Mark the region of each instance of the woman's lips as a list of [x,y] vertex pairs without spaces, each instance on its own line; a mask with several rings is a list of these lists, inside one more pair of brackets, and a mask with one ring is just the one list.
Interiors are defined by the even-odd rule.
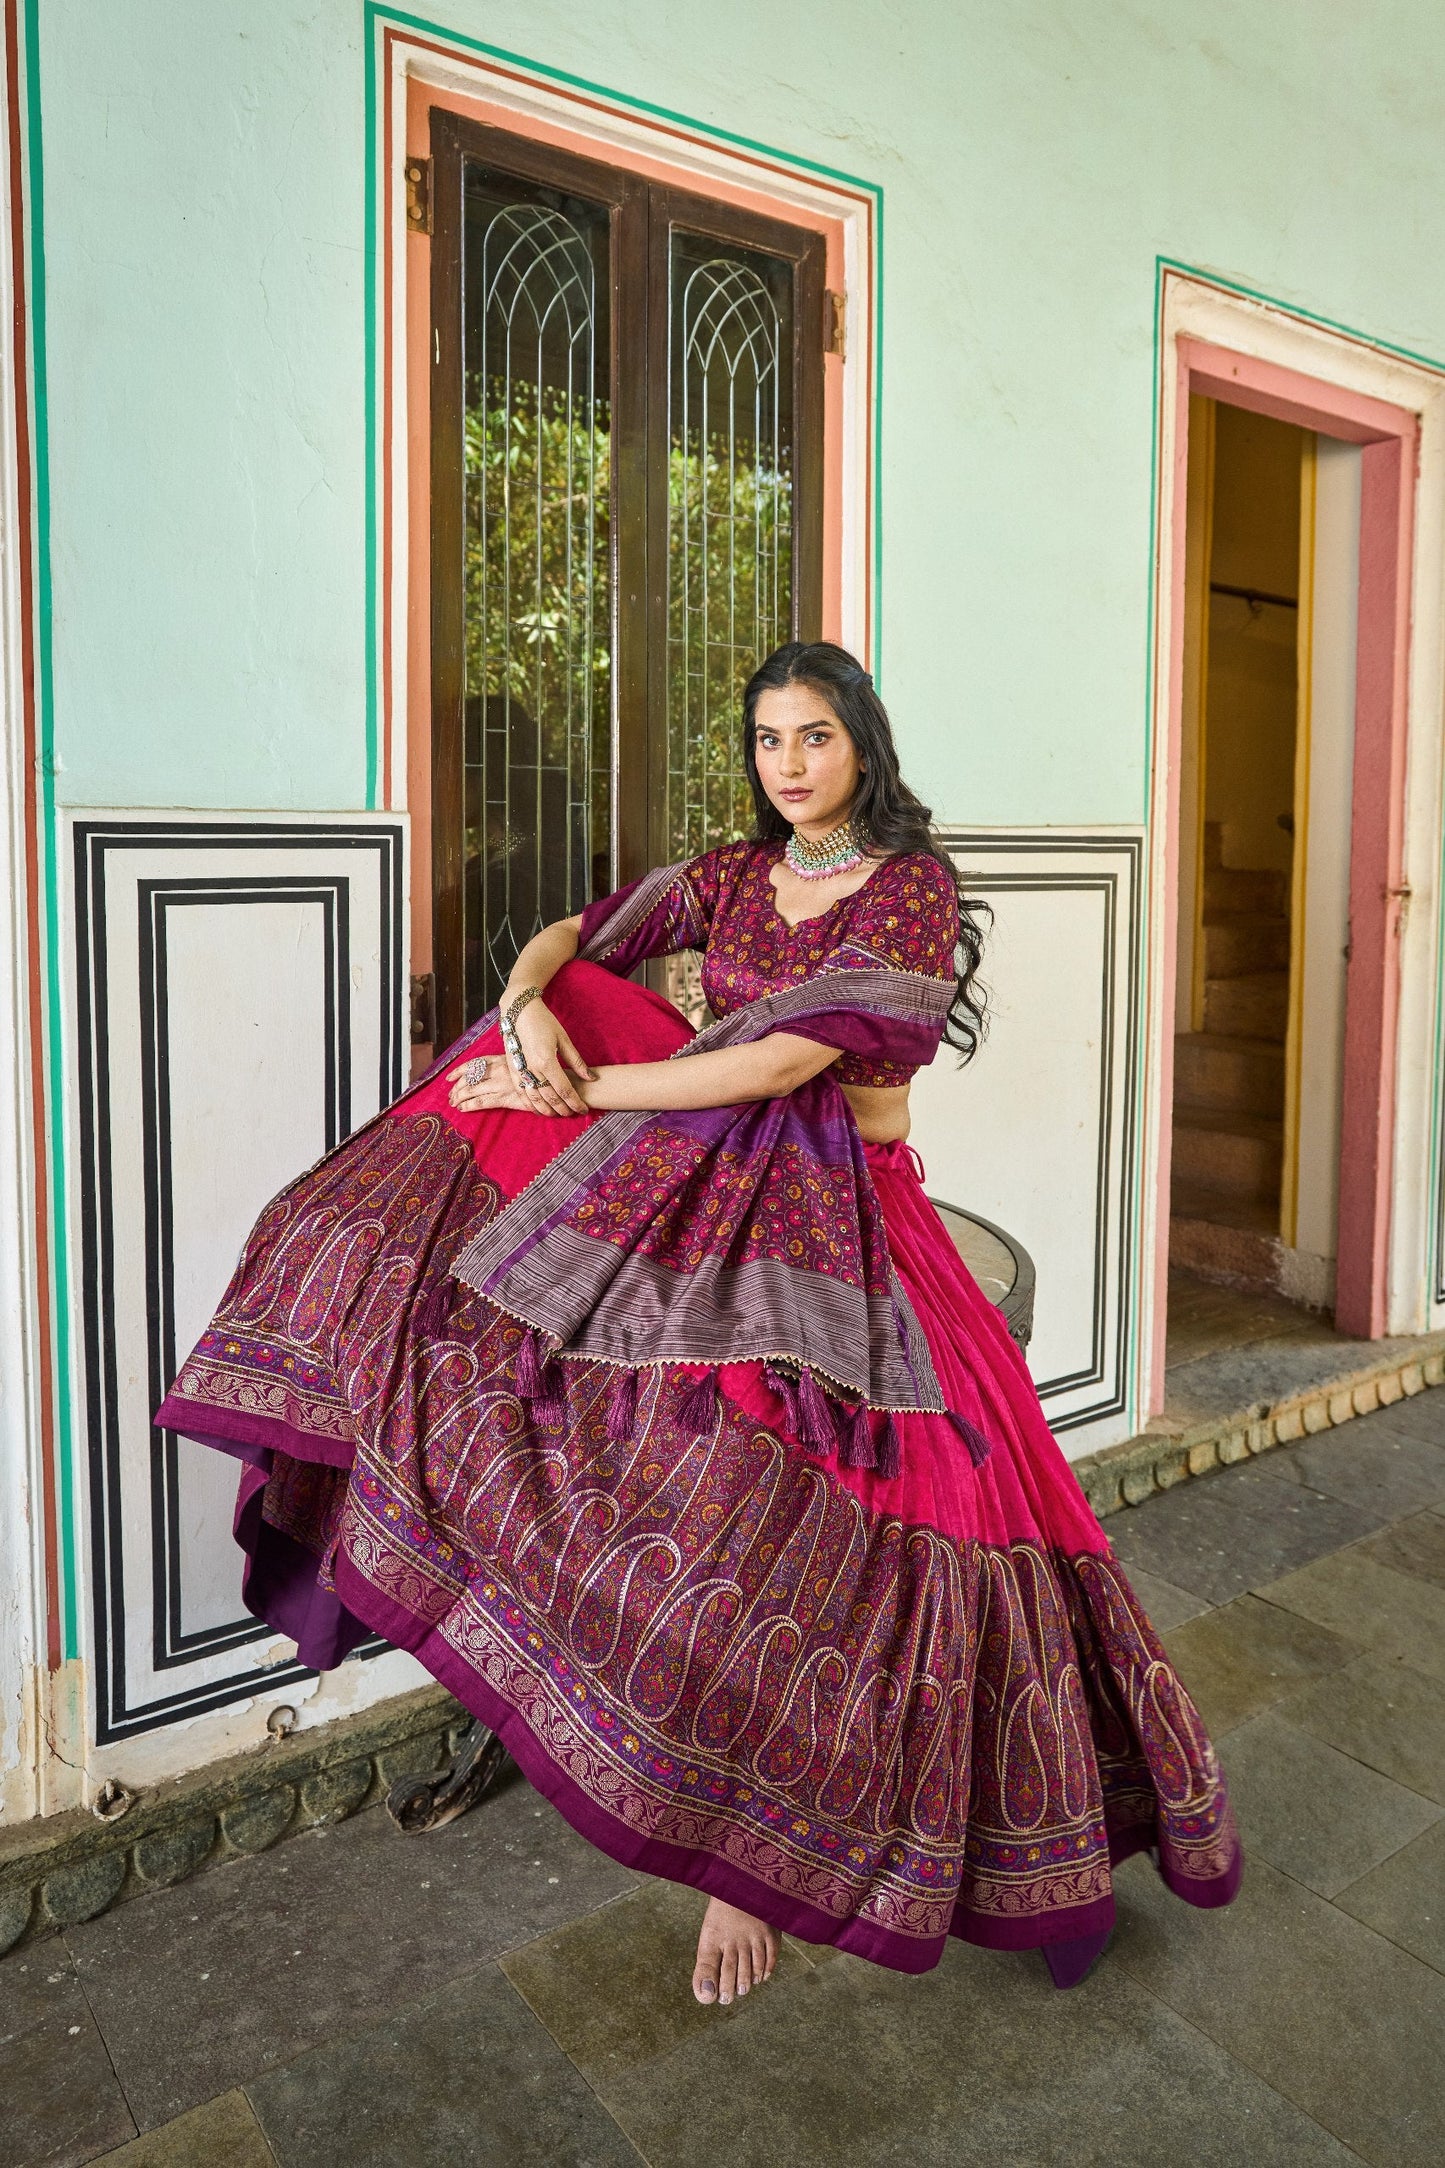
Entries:
[[811,796],[812,792],[810,788],[795,788],[793,789],[782,789],[779,794],[782,798],[792,801],[799,801]]

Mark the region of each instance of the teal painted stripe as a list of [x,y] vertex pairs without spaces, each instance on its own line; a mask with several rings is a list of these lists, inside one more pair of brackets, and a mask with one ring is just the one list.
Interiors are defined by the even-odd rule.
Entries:
[[[883,186],[848,171],[814,160],[493,44],[439,22],[375,0],[366,0],[367,128],[367,334],[368,426],[376,440],[374,393],[377,334],[375,282],[375,177],[378,159],[375,110],[377,30],[382,23],[425,36],[513,68],[533,78],[594,96],[613,106],[676,125],[691,134],[766,158],[797,172],[842,184],[872,200],[875,254],[873,305],[874,355],[873,465],[871,507],[873,524],[872,589],[873,673],[881,685],[882,515]],[[374,649],[378,638],[375,608],[376,576],[374,475],[368,474],[368,581],[369,637]],[[374,723],[369,723],[370,739],[374,739]]]
[[1152,772],[1156,725],[1156,693],[1154,675],[1157,636],[1158,566],[1162,538],[1158,528],[1160,493],[1159,450],[1162,419],[1162,323],[1164,260],[1156,258],[1152,340],[1151,429],[1149,491],[1149,549],[1146,621],[1145,729],[1143,786],[1144,796],[1142,820],[1147,831],[1152,809]]
[[[1159,455],[1162,415],[1162,318],[1164,259],[1156,259],[1153,311],[1150,464],[1145,646],[1145,712],[1142,825],[1145,839],[1140,874],[1142,881],[1139,1011],[1144,1057],[1142,1075],[1147,1084],[1150,1029],[1149,999],[1153,925],[1152,781],[1156,723],[1155,677],[1157,641],[1160,463]],[[1136,1404],[1130,1420],[1139,1422],[1147,1412],[1138,1403],[1143,1380],[1140,1315],[1147,1263],[1143,1249],[1148,1165],[1144,1145],[1147,1133],[1148,1093],[1142,1089],[1135,1118],[1139,1125],[1132,1206],[1132,1241],[1138,1269],[1132,1276],[1127,1334],[1127,1373],[1132,1381]]]
[[368,19],[364,59],[364,410],[367,439],[364,484],[365,609],[365,808],[372,812],[378,806],[380,637],[378,544],[379,432],[377,408],[377,198],[379,163],[376,43],[374,26]]
[[367,17],[438,38],[461,49],[474,52],[548,82],[556,83],[677,125],[689,131],[755,153],[765,155],[791,167],[844,183],[870,195],[881,196],[881,187],[858,176],[709,123],[680,112],[492,44],[429,19],[383,4],[383,0],[367,0]]
[[883,684],[883,646],[881,608],[883,548],[882,419],[884,351],[884,298],[883,289],[884,211],[882,189],[877,190],[874,203],[874,286],[871,298],[873,323],[874,392],[872,426],[872,507],[873,537],[871,633],[872,637],[871,671],[881,695]]
[[1205,284],[1265,304],[1319,328],[1327,329],[1368,346],[1374,350],[1427,368],[1436,373],[1445,374],[1445,361],[1382,338],[1241,281],[1233,280],[1213,271],[1160,255],[1157,260],[1160,277],[1167,270],[1196,279]]
[[23,66],[25,81],[27,209],[27,271],[30,301],[37,740],[39,760],[43,906],[46,932],[45,1043],[50,1167],[53,1351],[55,1385],[57,1514],[62,1654],[67,1661],[79,1655],[80,1537],[74,1456],[74,1411],[69,1361],[70,1333],[68,1227],[63,1091],[58,1087],[63,1014],[59,943],[60,914],[55,764],[51,518],[46,357],[46,295],[44,279],[44,192],[39,55],[39,0],[25,0]]

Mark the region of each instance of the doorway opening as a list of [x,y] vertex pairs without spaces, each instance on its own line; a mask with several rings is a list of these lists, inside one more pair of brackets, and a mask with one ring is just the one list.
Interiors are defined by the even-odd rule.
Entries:
[[1335,1306],[1344,1071],[1359,564],[1360,451],[1290,420],[1195,393],[1189,404],[1179,878],[1170,1242],[1171,1269],[1329,1311]]
[[[1163,351],[1168,359],[1160,448],[1159,595],[1168,634],[1160,644],[1155,801],[1167,888],[1158,955],[1162,1078],[1145,1408],[1165,1413],[1171,1266],[1234,1284],[1257,1304],[1262,1291],[1325,1314],[1337,1334],[1361,1341],[1422,1328],[1424,1286],[1415,1270],[1419,1214],[1398,1177],[1403,1152],[1420,1166],[1431,1011],[1405,991],[1434,951],[1423,914],[1408,915],[1407,816],[1423,833],[1437,816],[1429,721],[1414,734],[1423,797],[1406,792],[1412,717],[1438,714],[1438,700],[1424,691],[1434,657],[1412,637],[1412,617],[1432,625],[1433,589],[1416,566],[1422,438],[1443,399],[1434,376],[1182,274],[1163,281]],[[1210,971],[1205,916],[1278,917],[1278,883],[1240,884],[1230,874],[1279,873],[1235,854],[1225,819],[1208,835],[1210,620],[1216,601],[1266,615],[1265,593],[1295,601],[1292,834],[1284,934],[1230,930],[1213,938],[1215,959],[1253,967]],[[1284,506],[1272,505],[1277,537],[1298,488],[1295,581],[1216,598],[1210,584],[1250,589],[1256,583],[1214,570],[1219,421],[1234,411],[1290,426],[1298,459],[1296,484],[1280,448],[1291,439],[1232,438],[1226,459],[1274,443]],[[1203,1012],[1211,979],[1266,979],[1284,969],[1283,1095],[1280,1094],[1278,977],[1272,1016]],[[1263,1112],[1208,1101],[1223,1088],[1271,1095]],[[1262,520],[1266,486],[1256,460],[1243,515]],[[1178,1110],[1172,1081],[1179,1044],[1211,1033],[1235,1046],[1184,1045]],[[1199,1133],[1244,1140],[1232,1159]],[[1253,816],[1285,811],[1257,788]]]

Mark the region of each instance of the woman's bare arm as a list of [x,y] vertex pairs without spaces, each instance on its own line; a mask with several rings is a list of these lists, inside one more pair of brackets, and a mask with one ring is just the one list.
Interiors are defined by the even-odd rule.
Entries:
[[580,942],[582,920],[580,914],[548,925],[530,939],[519,953],[498,1006],[505,1011],[514,995],[531,985],[543,993],[553,977],[565,964],[575,959]]
[[[516,1010],[516,1032],[528,1070],[538,1080],[527,1101],[535,1112],[557,1115],[577,1115],[584,1111],[574,1082],[593,1073],[545,1002],[545,990],[556,973],[575,958],[580,944],[582,918],[575,916],[548,925],[526,943],[519,955],[498,1003],[504,1020],[524,991],[535,988],[537,996]],[[453,1104],[463,1105],[454,1092]]]
[[575,958],[580,942],[581,918],[576,916],[545,926],[520,952],[499,1003],[504,1015],[517,994],[534,986],[541,996],[518,1011],[516,1027],[529,1067],[539,1080],[538,1089],[524,1092],[505,1059],[495,1060],[478,1083],[467,1082],[464,1062],[452,1071],[452,1104],[466,1112],[511,1105],[541,1114],[576,1114],[588,1110],[650,1110],[702,1108],[759,1101],[789,1092],[839,1058],[837,1051],[782,1032],[747,1046],[690,1056],[681,1061],[654,1061],[589,1068],[545,1004],[545,990],[558,971]]
[[602,1066],[576,1088],[589,1110],[653,1110],[706,1108],[760,1101],[787,1094],[838,1059],[840,1051],[791,1034],[779,1032],[745,1046],[706,1052],[677,1059]]

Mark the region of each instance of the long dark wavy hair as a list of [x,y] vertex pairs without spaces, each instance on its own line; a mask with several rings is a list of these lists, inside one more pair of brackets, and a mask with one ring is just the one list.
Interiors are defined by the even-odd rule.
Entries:
[[755,747],[757,705],[763,692],[802,683],[818,693],[847,732],[865,771],[848,816],[861,843],[872,856],[925,852],[946,871],[959,899],[960,935],[955,960],[957,988],[943,1036],[965,1061],[973,1057],[986,1031],[986,992],[977,977],[983,949],[982,923],[993,916],[986,902],[966,895],[957,868],[933,836],[931,812],[902,779],[890,720],[867,671],[839,645],[822,642],[789,642],[770,654],[749,679],[743,697],[743,754],[754,803],[756,841],[785,841],[792,826],[767,796],[758,774]]

